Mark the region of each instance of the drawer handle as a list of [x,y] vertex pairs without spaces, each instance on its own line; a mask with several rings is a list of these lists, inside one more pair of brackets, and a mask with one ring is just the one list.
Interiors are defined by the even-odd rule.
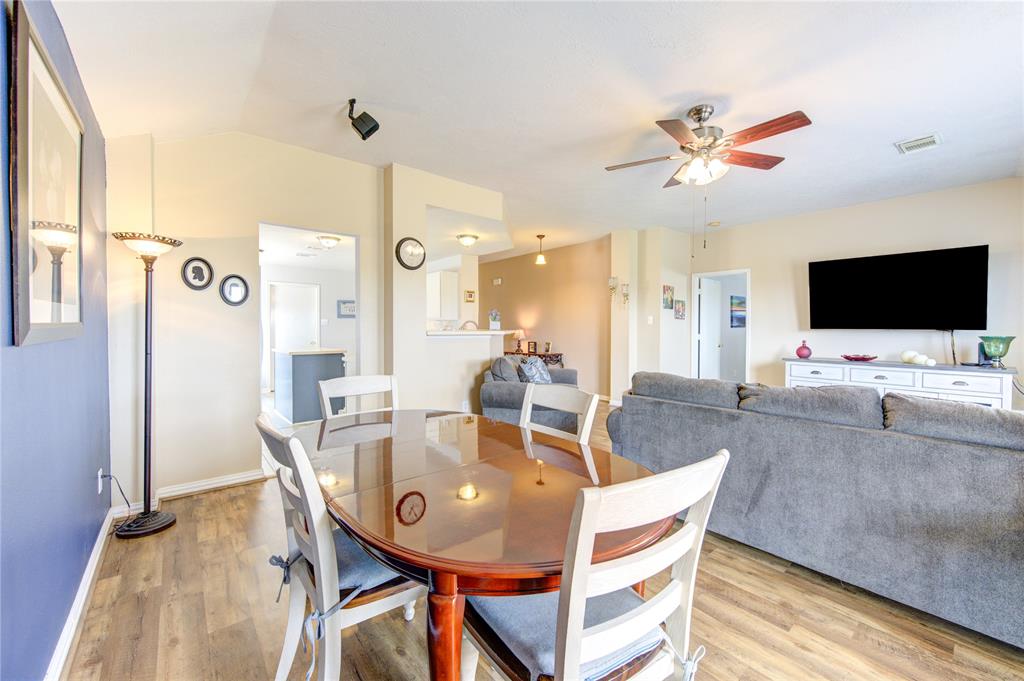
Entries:
[[822,372],[818,370],[813,370],[809,373],[812,375],[821,375]]
[[875,375],[873,380],[888,380],[888,377],[884,375]]
[[969,383],[965,381],[959,380],[955,380],[957,381],[953,381],[952,385],[961,387],[965,387],[969,386]]

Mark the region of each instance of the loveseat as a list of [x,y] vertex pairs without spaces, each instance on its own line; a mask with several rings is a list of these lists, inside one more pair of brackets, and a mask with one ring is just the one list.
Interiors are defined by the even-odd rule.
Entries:
[[[480,393],[480,400],[484,416],[497,420],[518,425],[528,383],[523,381],[522,377],[516,369],[516,361],[507,357],[500,357],[493,362],[491,368],[484,372]],[[533,411],[532,420],[536,423],[571,433],[577,432],[577,414],[536,406]],[[548,367],[552,383],[577,386],[577,369]]]
[[665,374],[637,373],[622,405],[608,416],[608,430],[616,452],[657,472],[693,463],[724,447],[732,453],[708,526],[711,531],[1009,643],[1024,648],[1024,414],[1018,412],[890,393],[882,400],[873,387],[780,388],[684,378]]

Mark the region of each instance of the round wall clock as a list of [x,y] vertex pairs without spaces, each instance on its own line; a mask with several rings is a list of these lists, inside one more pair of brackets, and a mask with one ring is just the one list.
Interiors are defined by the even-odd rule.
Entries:
[[412,491],[401,497],[396,505],[395,513],[398,520],[402,525],[409,526],[414,524],[422,518],[425,512],[426,506],[426,502],[423,494],[417,491]]
[[425,249],[421,242],[414,238],[410,237],[404,237],[396,245],[395,252],[398,262],[406,269],[411,270],[415,270],[421,267],[425,261]]
[[183,265],[181,271],[181,277],[186,286],[194,290],[203,290],[209,287],[213,280],[214,276],[214,272],[210,263],[202,257],[193,257],[186,260]]

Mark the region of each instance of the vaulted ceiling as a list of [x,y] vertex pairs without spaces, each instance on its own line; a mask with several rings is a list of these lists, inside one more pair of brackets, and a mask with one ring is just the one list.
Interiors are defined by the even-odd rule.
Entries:
[[[55,2],[56,6],[103,130],[108,137],[151,132],[158,140],[239,130],[378,166],[396,162],[504,192],[507,223],[518,251],[535,248],[534,234],[545,232],[548,247],[590,239],[615,228],[661,226],[683,229],[702,223],[701,190],[685,186],[661,189],[677,165],[669,162],[607,173],[604,165],[675,152],[673,141],[653,124],[656,119],[681,116],[695,103],[712,103],[717,110],[711,122],[731,132],[800,108],[813,120],[812,126],[749,145],[748,150],[787,157],[772,172],[737,167],[711,187],[711,217],[726,226],[1021,174],[1024,127],[1021,3],[601,3]],[[379,120],[381,131],[364,143],[350,129],[345,107],[349,96]],[[900,157],[892,142],[932,133],[943,136],[942,146]]]

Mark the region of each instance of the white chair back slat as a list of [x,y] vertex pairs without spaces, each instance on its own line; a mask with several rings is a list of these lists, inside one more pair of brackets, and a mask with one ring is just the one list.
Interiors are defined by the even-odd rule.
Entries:
[[[527,385],[520,420],[520,427],[531,431],[540,432],[575,441],[584,444],[588,444],[595,417],[599,399],[597,395],[588,393],[573,386],[557,384],[539,384],[531,383]],[[541,406],[577,414],[577,430],[574,434],[532,422],[534,406]]]
[[[685,658],[689,658],[689,634],[696,569],[709,515],[730,454],[723,449],[707,459],[683,468],[642,479],[600,488],[592,487],[579,490],[567,542],[560,592],[556,638],[555,681],[578,678],[580,665],[631,643],[662,623],[675,650]],[[652,599],[610,621],[585,629],[584,620],[587,598],[614,590],[613,585],[637,583],[661,571],[671,563],[671,579],[668,586]],[[599,533],[641,526],[676,516],[685,509],[688,515],[683,527],[654,545],[631,556],[592,565],[595,536]],[[674,665],[666,665],[660,652],[635,678],[663,679],[673,674]],[[645,568],[626,566],[630,558]]]
[[287,438],[282,435],[273,425],[269,415],[261,413],[257,419],[256,425],[267,449],[277,464],[281,466],[288,466],[287,443]]
[[[385,393],[390,394],[391,407],[377,410],[399,410],[398,402],[397,385],[395,377],[390,375],[366,375],[341,377],[318,382],[323,419],[335,415],[330,406],[330,399],[343,397],[349,399]],[[346,405],[346,413],[356,413],[360,410],[351,409]]]
[[680,529],[662,541],[639,552],[593,565],[588,578],[587,597],[590,598],[619,590],[638,583],[672,565],[692,549],[697,539],[697,528],[691,523],[685,523]]
[[634,641],[663,623],[670,614],[679,608],[684,590],[679,582],[672,581],[655,596],[633,610],[613,619],[583,630],[580,645],[580,663],[583,664],[599,658],[620,647],[624,641]]

